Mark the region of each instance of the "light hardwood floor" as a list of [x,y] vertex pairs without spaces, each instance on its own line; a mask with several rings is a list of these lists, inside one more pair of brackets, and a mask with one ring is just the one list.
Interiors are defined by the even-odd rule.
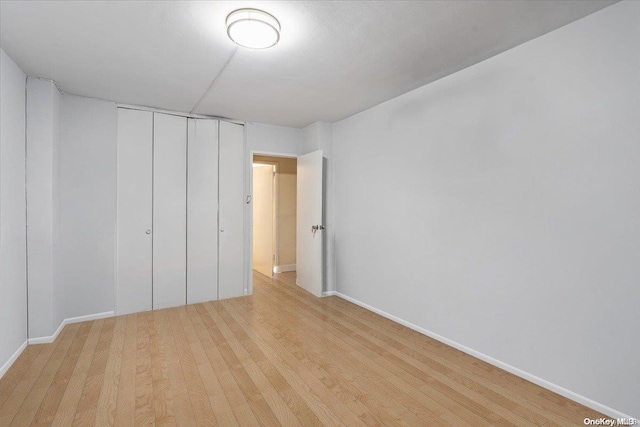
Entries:
[[174,425],[183,426],[322,425],[487,426],[491,425],[546,426],[582,425],[585,417],[598,418],[603,415],[336,297],[317,299],[295,286],[295,273],[281,273],[273,280],[256,273],[253,296],[155,311],[68,325],[53,344],[29,346],[0,381],[0,426],[52,425]]

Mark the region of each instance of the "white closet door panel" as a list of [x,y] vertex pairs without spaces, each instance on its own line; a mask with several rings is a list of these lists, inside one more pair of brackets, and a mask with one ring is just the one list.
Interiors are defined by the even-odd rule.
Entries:
[[118,109],[117,156],[117,296],[116,311],[118,315],[150,310],[152,309],[152,149],[153,113],[144,111]]
[[219,170],[219,263],[219,299],[244,295],[243,270],[244,241],[243,232],[245,198],[244,197],[244,126],[220,121],[220,128],[219,151],[220,155]]
[[188,170],[187,203],[187,304],[216,300],[218,296],[218,179],[218,121],[195,119],[188,119]]
[[158,309],[186,304],[186,155],[187,119],[183,117],[154,113],[154,136],[153,205],[153,308]]

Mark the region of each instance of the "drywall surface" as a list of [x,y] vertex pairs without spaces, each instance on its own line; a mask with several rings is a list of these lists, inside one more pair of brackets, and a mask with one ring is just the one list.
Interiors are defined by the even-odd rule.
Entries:
[[334,193],[333,188],[334,182],[333,173],[334,175],[333,143],[332,124],[324,122],[316,122],[302,129],[303,135],[302,149],[300,154],[305,154],[319,150],[323,150],[323,174],[324,178],[323,187],[323,217],[325,229],[322,231],[324,239],[324,268],[323,272],[324,276],[324,292],[331,292],[336,290],[335,279],[335,256],[334,252],[335,244],[334,210]]
[[26,172],[27,176],[27,211],[28,270],[29,284],[28,288],[29,304],[29,337],[34,338],[52,336],[64,318],[61,294],[55,283],[56,258],[58,254],[55,245],[54,233],[56,234],[58,176],[57,171],[57,159],[59,144],[59,115],[61,95],[52,81],[30,77],[27,81],[27,128],[26,132],[27,156]]
[[490,59],[333,125],[337,278],[339,292],[630,416],[640,417],[640,326],[637,315],[640,293],[640,6],[637,2],[619,3]]
[[302,147],[302,129],[280,126],[276,126],[257,123],[246,123],[245,128],[247,145],[249,153],[254,152],[262,154],[299,155]]
[[0,369],[8,362],[27,340],[27,291],[26,268],[26,226],[25,203],[25,92],[26,76],[5,52],[0,48]]
[[101,313],[114,310],[115,284],[114,279],[116,210],[116,134],[117,124],[116,107],[114,103],[64,94],[61,101],[59,171],[59,233],[60,267],[59,278],[64,290],[65,318]]

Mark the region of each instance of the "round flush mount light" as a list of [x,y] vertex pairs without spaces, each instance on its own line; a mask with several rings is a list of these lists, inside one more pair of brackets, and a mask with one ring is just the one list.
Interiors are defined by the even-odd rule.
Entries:
[[241,46],[253,49],[263,49],[271,47],[278,43],[280,36],[280,24],[276,18],[268,13],[257,9],[239,9],[229,14],[226,19],[227,33],[230,39]]

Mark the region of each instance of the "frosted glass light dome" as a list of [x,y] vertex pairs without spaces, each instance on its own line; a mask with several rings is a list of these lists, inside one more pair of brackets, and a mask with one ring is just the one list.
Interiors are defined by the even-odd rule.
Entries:
[[278,43],[280,36],[280,24],[276,18],[266,12],[256,9],[239,9],[229,14],[226,19],[227,33],[231,40],[241,46],[253,49],[263,49],[271,47]]

